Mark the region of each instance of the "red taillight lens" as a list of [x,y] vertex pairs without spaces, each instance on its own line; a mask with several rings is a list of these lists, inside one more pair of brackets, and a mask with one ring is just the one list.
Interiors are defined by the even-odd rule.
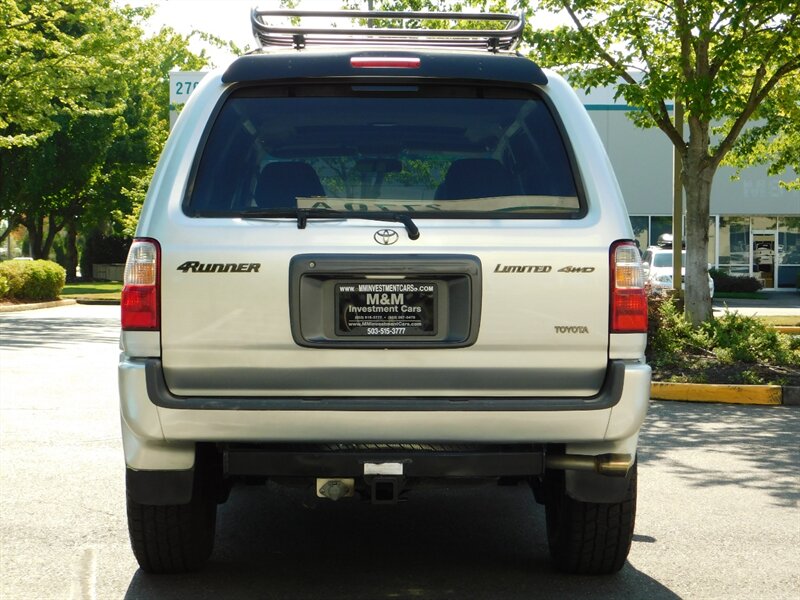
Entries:
[[123,330],[146,330],[151,331],[160,329],[160,248],[157,241],[150,239],[135,239],[129,251],[124,274],[124,285],[121,297],[121,321]]
[[420,58],[416,57],[351,57],[351,68],[395,68],[416,69],[420,68]]
[[629,241],[621,241],[612,245],[610,255],[610,271],[611,277],[610,288],[611,296],[610,319],[610,333],[646,333],[648,322],[647,297],[644,287],[644,274],[642,268],[640,254],[634,243]]

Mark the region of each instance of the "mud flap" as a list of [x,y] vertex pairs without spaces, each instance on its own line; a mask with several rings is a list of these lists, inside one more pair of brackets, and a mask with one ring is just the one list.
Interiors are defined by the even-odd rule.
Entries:
[[566,470],[565,475],[565,484],[566,494],[572,499],[583,502],[602,503],[616,503],[625,500],[629,485],[631,469],[625,477],[617,477],[602,475],[592,471]]
[[188,504],[192,498],[194,475],[194,469],[175,471],[139,471],[127,468],[126,473],[126,487],[131,499],[141,504],[161,506],[168,505]]

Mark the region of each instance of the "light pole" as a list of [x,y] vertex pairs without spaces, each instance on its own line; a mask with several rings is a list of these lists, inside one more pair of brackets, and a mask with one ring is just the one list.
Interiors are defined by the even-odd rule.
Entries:
[[[682,296],[682,249],[683,245],[682,230],[683,202],[682,175],[682,165],[681,154],[676,146],[673,146],[673,209],[672,222],[673,244],[673,288],[678,296]],[[683,138],[684,111],[682,103],[677,98],[674,102],[674,123],[679,135]]]

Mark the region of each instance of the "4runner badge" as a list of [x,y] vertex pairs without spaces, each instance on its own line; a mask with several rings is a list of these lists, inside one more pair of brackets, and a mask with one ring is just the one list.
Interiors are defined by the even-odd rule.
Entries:
[[399,238],[398,234],[395,230],[391,229],[381,229],[375,233],[373,237],[376,242],[381,245],[391,245],[397,242]]
[[185,273],[189,272],[196,273],[248,273],[253,272],[257,273],[261,267],[261,263],[202,263],[198,261],[187,261],[178,266],[177,270]]

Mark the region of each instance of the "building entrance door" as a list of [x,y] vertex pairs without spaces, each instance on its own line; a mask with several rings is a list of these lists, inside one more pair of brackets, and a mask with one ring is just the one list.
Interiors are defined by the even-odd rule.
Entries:
[[753,230],[751,240],[751,261],[753,276],[760,279],[763,283],[764,289],[775,289],[778,280],[777,276],[778,264],[777,255],[775,251],[777,247],[777,232],[774,230]]

